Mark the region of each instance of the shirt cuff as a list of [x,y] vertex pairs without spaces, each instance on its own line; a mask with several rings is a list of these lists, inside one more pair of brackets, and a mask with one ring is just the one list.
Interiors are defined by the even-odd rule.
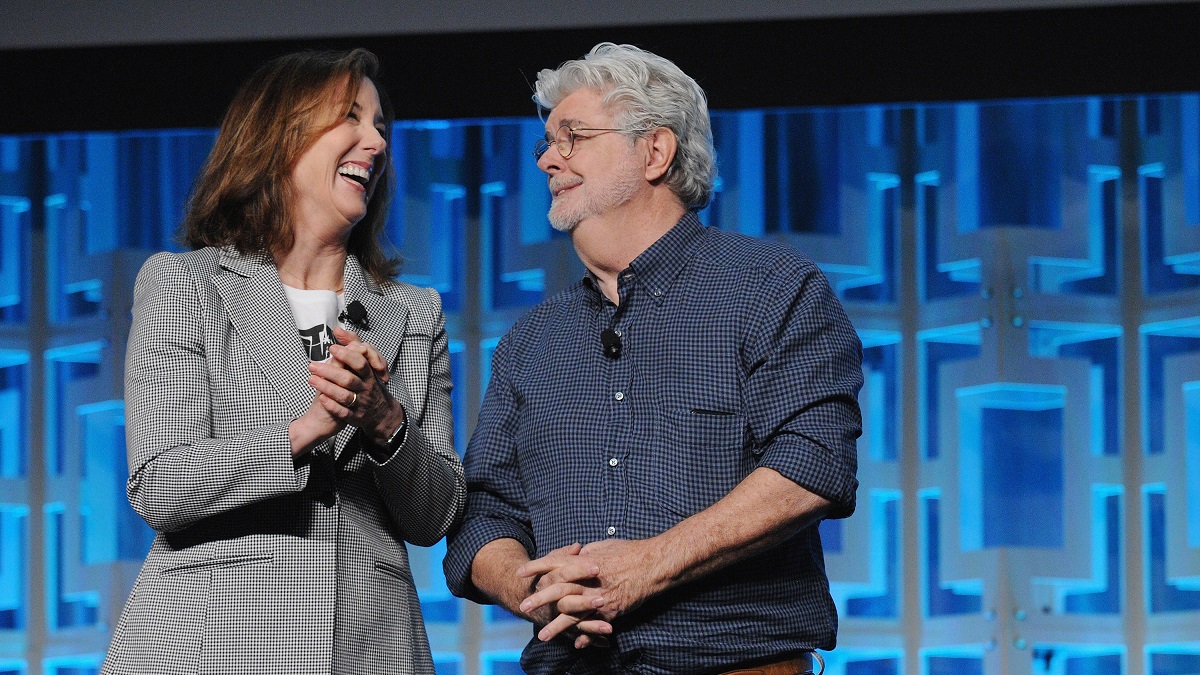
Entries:
[[826,450],[792,436],[781,436],[765,450],[761,456],[758,466],[772,469],[806,489],[830,501],[833,506],[827,517],[842,518],[851,515],[855,509],[856,493],[858,482],[855,476],[855,467],[846,465]]

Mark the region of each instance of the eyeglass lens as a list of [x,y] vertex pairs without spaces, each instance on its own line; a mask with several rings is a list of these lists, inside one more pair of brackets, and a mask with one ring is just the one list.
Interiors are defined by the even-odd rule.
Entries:
[[555,139],[556,148],[558,152],[564,159],[569,158],[572,153],[575,140],[575,135],[570,127],[564,125],[559,128],[556,134]]

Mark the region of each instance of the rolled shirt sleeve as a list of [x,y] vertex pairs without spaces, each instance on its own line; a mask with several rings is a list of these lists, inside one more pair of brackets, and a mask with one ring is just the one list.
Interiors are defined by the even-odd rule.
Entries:
[[856,396],[863,383],[861,342],[823,274],[812,263],[793,257],[782,258],[765,279],[759,316],[744,353],[746,412],[760,467],[770,468],[834,504],[830,517],[846,517],[855,510],[857,454],[855,441],[861,433],[861,415]]

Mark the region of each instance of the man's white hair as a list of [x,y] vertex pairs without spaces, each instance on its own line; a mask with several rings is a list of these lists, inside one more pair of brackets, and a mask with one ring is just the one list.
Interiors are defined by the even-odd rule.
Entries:
[[601,93],[605,106],[611,106],[618,126],[626,136],[635,138],[660,127],[671,129],[677,138],[676,155],[665,176],[665,182],[688,210],[700,210],[709,204],[717,171],[706,97],[699,85],[669,60],[631,45],[620,45],[607,42],[596,45],[584,58],[565,62],[556,69],[544,69],[538,73],[533,100],[543,109],[552,109],[568,96],[581,88]]

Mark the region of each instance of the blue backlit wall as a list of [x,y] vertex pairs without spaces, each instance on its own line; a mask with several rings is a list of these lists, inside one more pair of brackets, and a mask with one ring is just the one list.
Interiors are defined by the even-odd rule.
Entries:
[[[929,105],[717,112],[713,119],[721,171],[714,203],[701,215],[709,225],[789,242],[815,259],[830,278],[863,338],[865,377],[858,514],[822,525],[832,589],[842,618],[839,648],[827,657],[834,675],[1181,675],[1200,672],[1200,415],[1200,94],[1155,97],[1054,99]],[[190,183],[213,140],[212,130],[0,137],[0,673],[94,673],[152,534],[126,504],[122,369],[134,274],[150,252],[171,248]],[[449,317],[458,449],[462,450],[473,426],[496,341],[517,316],[582,273],[568,240],[547,226],[545,182],[528,152],[542,128],[535,119],[403,121],[392,136],[398,187],[388,234],[405,254],[404,279],[441,290]],[[511,674],[531,629],[502,611],[456,600],[444,588],[441,544],[411,555],[440,674]]]

